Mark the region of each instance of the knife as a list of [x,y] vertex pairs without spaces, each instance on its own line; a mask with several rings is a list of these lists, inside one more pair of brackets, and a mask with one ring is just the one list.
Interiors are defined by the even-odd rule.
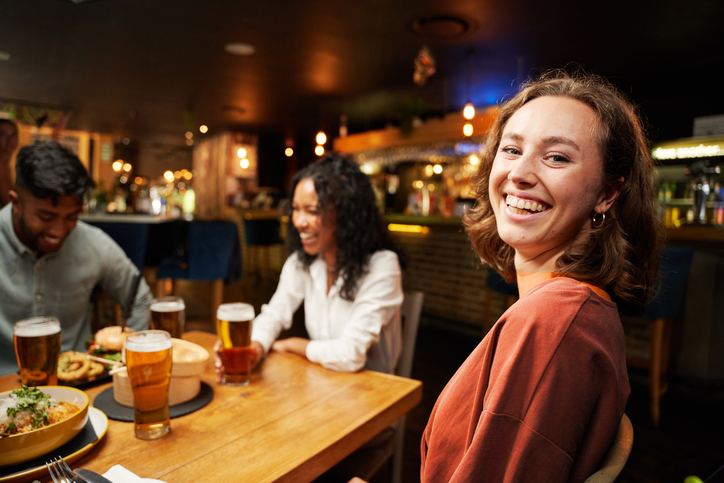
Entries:
[[127,320],[131,315],[134,303],[140,282],[142,275],[139,270],[134,276],[131,283],[130,291],[127,298],[122,315],[121,332],[125,331]]
[[112,481],[99,474],[87,469],[79,468],[73,471],[91,483],[113,483]]

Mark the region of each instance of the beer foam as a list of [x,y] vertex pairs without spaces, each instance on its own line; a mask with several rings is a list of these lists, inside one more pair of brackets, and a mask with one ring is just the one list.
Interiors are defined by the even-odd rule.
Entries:
[[174,312],[186,309],[183,300],[178,301],[156,301],[151,304],[150,310],[156,312]]
[[136,352],[156,352],[172,348],[172,341],[167,332],[161,331],[142,331],[131,335],[126,339],[125,346],[126,350],[130,350]]
[[217,314],[217,319],[233,322],[254,320],[254,309],[252,305],[244,303],[229,303],[227,304],[223,304],[218,307]]
[[55,334],[61,331],[60,323],[55,318],[43,317],[35,317],[37,318],[26,319],[17,323],[14,327],[14,334],[21,337],[32,337],[47,336]]

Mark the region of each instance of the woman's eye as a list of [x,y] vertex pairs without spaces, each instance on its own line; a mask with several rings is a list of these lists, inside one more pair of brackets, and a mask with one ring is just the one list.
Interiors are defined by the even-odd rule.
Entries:
[[557,163],[565,163],[569,162],[569,159],[566,157],[562,155],[558,154],[554,154],[549,158],[553,161]]
[[514,155],[520,155],[521,153],[517,148],[513,147],[506,147],[501,150],[504,152]]

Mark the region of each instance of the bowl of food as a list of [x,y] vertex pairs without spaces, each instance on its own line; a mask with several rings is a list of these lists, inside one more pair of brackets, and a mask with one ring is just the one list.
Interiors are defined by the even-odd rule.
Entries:
[[34,388],[22,387],[14,390],[0,393],[0,431],[11,435],[0,439],[0,467],[21,463],[51,452],[69,441],[81,431],[87,422],[89,402],[88,396],[84,392],[74,388],[57,386],[41,386]]
[[[201,375],[204,371],[209,359],[209,354],[207,350],[200,346],[191,342],[180,339],[172,338],[173,348],[172,354],[173,362],[169,387],[169,405],[174,406],[188,401],[194,398],[199,394],[201,387]],[[133,406],[133,395],[131,385],[126,371],[120,371],[113,374],[113,392],[115,401],[124,406]]]

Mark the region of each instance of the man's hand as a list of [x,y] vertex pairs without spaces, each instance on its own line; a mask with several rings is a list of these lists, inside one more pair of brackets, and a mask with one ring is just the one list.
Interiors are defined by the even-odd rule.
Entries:
[[309,339],[294,337],[285,339],[276,341],[272,345],[272,350],[276,352],[286,352],[295,354],[306,358],[306,348],[310,341]]

